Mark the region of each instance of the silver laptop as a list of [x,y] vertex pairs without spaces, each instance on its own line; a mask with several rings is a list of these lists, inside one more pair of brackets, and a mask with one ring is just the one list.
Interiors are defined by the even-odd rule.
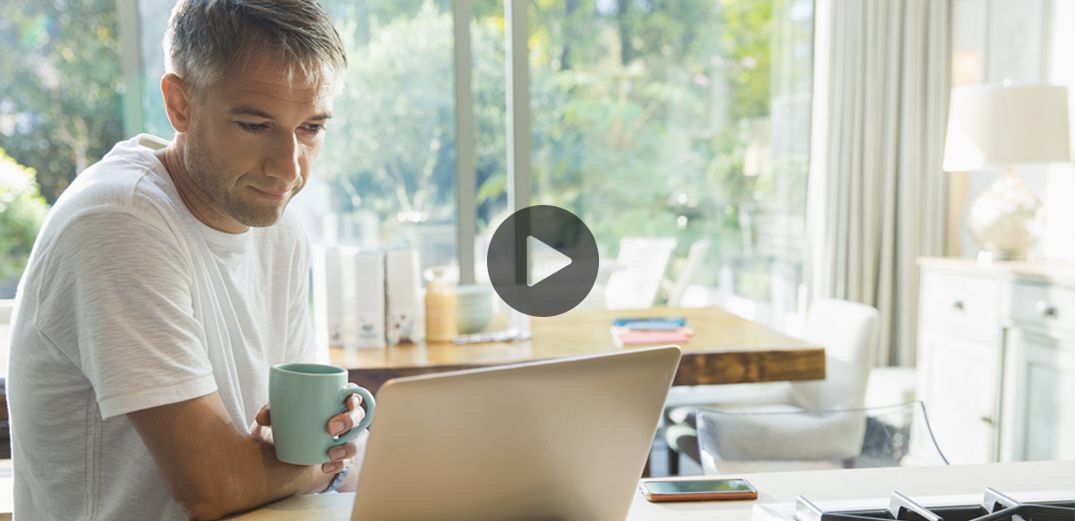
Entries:
[[352,521],[498,520],[624,521],[651,446],[663,405],[681,356],[679,347],[669,346],[391,380],[379,390],[377,419],[373,422],[351,517]]

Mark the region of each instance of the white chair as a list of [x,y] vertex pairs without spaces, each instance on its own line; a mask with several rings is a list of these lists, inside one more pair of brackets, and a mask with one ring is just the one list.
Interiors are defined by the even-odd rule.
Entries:
[[618,269],[610,274],[605,293],[605,304],[607,309],[622,309],[645,308],[653,306],[676,242],[675,238],[625,238],[620,241],[619,250],[616,261]]
[[731,412],[698,408],[696,415],[699,449],[705,474],[768,472],[792,470],[940,465],[948,463],[932,434],[924,406],[920,401],[879,407],[815,411],[781,412]]
[[[826,379],[821,381],[684,387],[675,387],[670,392],[665,411],[665,439],[669,448],[669,472],[677,472],[679,452],[699,462],[695,412],[700,407],[727,411],[785,413],[862,408],[877,341],[879,315],[876,309],[865,305],[833,299],[823,299],[814,302],[810,309],[803,337],[824,347],[826,354]],[[795,438],[789,435],[787,443],[795,443]]]
[[710,240],[702,239],[693,243],[690,248],[685,262],[674,285],[670,290],[667,305],[670,307],[678,307],[682,305],[683,298],[687,291],[687,289],[697,276],[701,269],[707,256],[710,245]]
[[865,407],[874,407],[891,404],[912,402],[917,400],[916,388],[918,375],[915,367],[888,366],[890,367],[876,367],[871,370],[865,398]]

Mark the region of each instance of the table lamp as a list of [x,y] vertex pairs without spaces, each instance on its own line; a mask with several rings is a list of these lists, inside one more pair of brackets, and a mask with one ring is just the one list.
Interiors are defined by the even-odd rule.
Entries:
[[972,172],[988,167],[1003,167],[1003,176],[975,200],[969,211],[967,224],[974,238],[982,248],[978,255],[979,261],[1024,259],[1027,251],[1039,238],[1043,225],[1041,201],[1015,176],[1014,166],[1018,164],[1060,162],[1070,161],[1069,127],[1067,89],[1063,86],[968,85],[952,89],[943,165],[943,171]]

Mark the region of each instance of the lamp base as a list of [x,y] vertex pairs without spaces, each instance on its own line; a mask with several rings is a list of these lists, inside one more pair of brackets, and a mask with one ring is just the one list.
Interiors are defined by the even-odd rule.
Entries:
[[977,198],[973,204],[968,215],[968,226],[972,235],[982,248],[978,255],[979,262],[989,262],[995,260],[1016,260],[1025,258],[1027,250],[1035,244],[1040,236],[1043,228],[1043,214],[1041,202],[1019,179],[1010,167],[1005,170],[1003,176]]
[[1008,250],[992,250],[984,249],[979,251],[978,251],[976,259],[979,264],[989,264],[993,262],[1008,261],[1015,261],[1026,260],[1026,256],[1023,252]]

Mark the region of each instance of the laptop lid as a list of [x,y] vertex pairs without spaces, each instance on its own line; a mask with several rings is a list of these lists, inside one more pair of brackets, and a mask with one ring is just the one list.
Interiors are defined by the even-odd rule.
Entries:
[[378,415],[372,425],[351,517],[352,521],[431,520],[579,520],[622,521],[626,516],[653,440],[662,408],[680,359],[680,348],[669,346],[390,380],[377,393]]

